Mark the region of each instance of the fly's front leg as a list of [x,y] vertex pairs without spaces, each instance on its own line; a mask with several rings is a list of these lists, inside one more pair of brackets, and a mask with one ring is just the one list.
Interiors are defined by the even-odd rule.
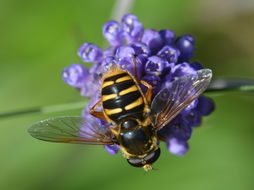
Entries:
[[147,86],[147,91],[145,95],[146,98],[149,104],[151,103],[152,93],[153,88],[150,84],[143,80],[140,80],[140,83],[144,85],[146,88]]
[[152,90],[153,88],[150,84],[143,80],[141,80],[138,78],[137,67],[136,59],[135,56],[132,60],[133,65],[134,69],[135,79],[138,81],[136,82],[143,84],[146,88],[147,86],[147,90],[146,95],[145,95],[148,102],[149,103],[151,102],[152,94]]
[[106,120],[106,118],[103,112],[96,111],[96,108],[101,104],[101,100],[97,102],[90,110],[90,114],[94,116],[95,117]]
[[140,80],[138,78],[137,67],[136,58],[134,57],[133,56],[132,61],[134,72],[134,73],[136,80]]

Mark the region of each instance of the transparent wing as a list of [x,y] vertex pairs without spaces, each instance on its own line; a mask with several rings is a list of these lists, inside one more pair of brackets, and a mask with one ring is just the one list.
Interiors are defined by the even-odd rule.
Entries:
[[187,75],[183,77],[179,78],[174,81],[167,87],[161,90],[155,97],[151,105],[151,115],[153,120],[155,131],[160,129],[167,124],[176,116],[205,90],[208,86],[211,80],[212,76],[212,71],[209,69],[203,69],[196,72],[198,73],[194,75]]
[[57,117],[55,118],[43,120],[32,125],[28,130],[31,136],[38,139],[51,142],[73,143],[82,144],[114,144],[114,137],[108,127],[104,127],[99,125],[97,119],[85,119],[81,117]]

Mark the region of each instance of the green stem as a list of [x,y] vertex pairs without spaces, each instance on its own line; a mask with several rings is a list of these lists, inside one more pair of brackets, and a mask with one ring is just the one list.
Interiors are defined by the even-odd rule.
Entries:
[[220,79],[213,80],[208,88],[205,92],[205,95],[225,95],[235,93],[246,93],[253,94],[254,92],[254,80],[249,79],[245,79],[227,78],[218,78]]
[[84,108],[85,105],[87,101],[81,101],[83,102],[68,103],[64,104],[56,105],[47,106],[39,107],[24,109],[16,111],[8,112],[4,113],[0,113],[0,119],[5,118],[17,116],[32,114],[38,113],[43,114],[53,113],[58,112],[64,111],[75,110]]

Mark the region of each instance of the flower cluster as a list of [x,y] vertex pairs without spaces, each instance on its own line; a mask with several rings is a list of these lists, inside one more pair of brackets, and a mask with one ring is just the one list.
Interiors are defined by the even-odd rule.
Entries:
[[[202,69],[201,63],[195,62],[188,61],[193,58],[195,46],[195,39],[190,35],[184,35],[176,38],[175,34],[170,30],[162,30],[158,31],[151,29],[144,29],[142,24],[134,14],[127,14],[122,17],[121,23],[114,21],[106,22],[103,27],[103,34],[111,46],[104,50],[94,44],[90,43],[85,43],[78,49],[78,54],[84,62],[91,62],[94,64],[88,69],[81,64],[73,64],[63,70],[62,77],[66,83],[78,89],[82,96],[89,97],[90,101],[86,106],[83,112],[83,117],[90,118],[89,109],[100,99],[101,77],[112,65],[117,64],[122,70],[127,70],[136,77],[146,81],[154,87],[153,92],[153,97],[157,94],[159,90],[170,84],[176,77],[180,77],[189,74],[195,74],[197,70]],[[202,117],[210,114],[214,109],[214,104],[212,100],[204,96],[201,96],[193,102],[186,108],[171,122],[161,130],[158,133],[159,138],[165,140],[169,151],[174,154],[178,155],[182,155],[186,153],[188,149],[188,141],[192,133],[192,128],[201,124]],[[116,144],[112,146],[105,146],[106,150],[112,154],[117,153],[119,148]],[[105,121],[101,120],[99,121],[105,128]],[[134,70],[134,64],[136,68],[136,73]]]

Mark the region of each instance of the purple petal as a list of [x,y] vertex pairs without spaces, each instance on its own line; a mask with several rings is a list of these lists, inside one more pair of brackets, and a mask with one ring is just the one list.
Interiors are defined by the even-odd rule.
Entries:
[[149,57],[147,62],[145,66],[145,72],[148,74],[153,75],[157,75],[157,76],[161,75],[163,71],[166,64],[166,61],[163,59],[157,56],[152,56],[150,57]]
[[115,56],[116,51],[118,47],[110,46],[112,47],[110,47],[103,51],[103,55],[104,59],[106,57],[112,56]]
[[[93,129],[93,127],[91,123],[87,124],[89,123],[84,124],[81,128],[80,133],[80,134],[82,137],[87,138],[91,137],[90,133],[91,134],[93,134],[91,135],[95,134],[92,129]],[[82,112],[82,114],[83,118],[89,121],[97,122],[96,121],[96,119],[86,111],[86,107]]]
[[159,131],[158,130],[158,135],[160,139],[166,139],[171,138],[173,137],[179,139],[177,140],[182,140],[186,141],[191,137],[192,133],[192,129],[189,125],[188,121],[187,121],[180,115],[179,115],[174,119],[171,122],[165,126]]
[[197,104],[198,104],[198,100],[196,100],[198,99],[194,100],[185,108],[181,111],[181,114],[184,115],[188,115],[192,110],[192,109],[196,108]]
[[82,86],[80,90],[81,90],[80,92],[82,96],[88,97],[92,97],[96,94],[99,94],[101,86],[101,81],[97,79],[100,77],[96,74],[90,74],[83,86]]
[[106,57],[103,61],[101,65],[100,72],[103,73],[107,72],[112,66],[117,64],[117,63],[114,57]]
[[167,141],[167,147],[170,153],[171,152],[173,154],[180,156],[182,156],[188,151],[189,147],[187,142],[186,141],[182,141],[175,138],[169,138]]
[[182,117],[185,121],[189,127],[196,127],[201,125],[202,119],[202,115],[198,113],[199,112],[195,109],[191,110],[190,110],[188,114],[184,115],[181,114]]
[[198,62],[192,62],[194,63],[190,63],[190,65],[193,69],[198,70],[205,68]]
[[133,67],[134,69],[133,65],[132,61],[131,61],[127,59],[123,59],[120,61],[118,61],[119,66],[122,70],[126,70],[132,73],[134,73]]
[[144,75],[146,76],[142,77],[142,80],[144,80],[153,86],[153,87],[160,86],[160,82],[161,80],[159,76],[153,75]]
[[106,22],[103,27],[103,34],[104,36],[109,42],[112,46],[117,46],[122,44],[123,42],[123,31],[119,23],[115,21],[108,21],[110,22]]
[[180,77],[190,74],[196,74],[196,70],[192,68],[189,64],[190,63],[181,63],[183,64],[179,64],[174,67],[172,73],[173,73],[173,77]]
[[174,36],[174,32],[170,30],[160,30],[159,33],[162,39],[163,43],[169,45],[173,44],[175,35]]
[[130,46],[120,46],[116,51],[116,55],[115,55],[118,60],[127,59],[131,61],[135,54],[135,50]]
[[143,33],[143,28],[142,23],[139,22],[137,17],[135,15],[131,14],[127,14],[123,16],[122,21],[122,25],[124,32],[124,33],[127,43],[132,43],[140,41],[141,38]]
[[149,55],[150,54],[150,50],[146,44],[137,42],[138,43],[134,43],[130,46],[134,49],[136,55],[145,54]]
[[163,82],[162,87],[164,88],[169,86],[173,79],[173,74],[172,72],[175,66],[175,64],[173,63],[169,63],[167,62],[165,66],[165,68],[163,72],[165,72],[164,76],[163,77]]
[[[143,70],[143,65],[139,58],[131,60],[127,59],[123,59],[118,62],[119,65],[121,69],[129,71],[132,75],[132,76],[140,78],[142,76]],[[136,73],[135,71],[136,68]],[[137,77],[136,75],[137,73]]]
[[66,83],[74,87],[80,88],[81,87],[84,85],[84,81],[88,78],[89,74],[88,68],[87,70],[82,64],[73,64],[68,67],[64,68],[63,72],[62,73],[62,78],[64,81]]
[[156,54],[162,58],[166,59],[169,63],[177,63],[179,55],[180,55],[180,51],[177,49],[171,46],[167,46],[169,45],[165,46]]
[[[95,134],[94,130],[95,131],[99,131],[101,130],[105,132],[108,131],[110,125],[109,124],[109,123],[104,120],[96,118],[90,114],[90,111],[93,106],[99,101],[100,97],[99,98],[99,93],[96,93],[91,99],[82,111],[82,117],[89,122],[84,123],[84,124],[81,129],[82,129],[80,134],[81,134],[82,137],[91,137],[90,133],[91,134]],[[102,109],[102,108],[101,106],[96,110],[101,111]]]
[[89,70],[90,74],[94,75],[92,74],[98,74],[98,70],[99,71],[101,66],[101,62],[97,62],[99,63],[94,63],[90,68]]
[[141,41],[147,45],[153,53],[154,53],[160,49],[162,47],[163,43],[160,35],[159,32],[156,31],[151,29],[147,29],[149,30],[145,30],[144,35],[143,33],[142,39]]
[[198,99],[197,109],[198,113],[202,115],[202,116],[206,116],[210,114],[212,113],[210,112],[213,112],[215,108],[215,104],[213,100],[209,98],[204,96],[200,96]]
[[[109,129],[109,128],[111,125],[108,121],[103,119],[99,119],[99,125]],[[102,110],[101,109],[101,111],[102,111]]]
[[[153,75],[146,75],[142,77],[142,80],[146,81],[148,83],[153,86],[153,96],[154,96],[158,93],[161,88],[160,89],[161,85],[161,80],[159,76]],[[142,85],[141,88],[143,92],[146,92],[147,90],[147,88]]]
[[176,40],[176,45],[180,51],[181,53],[180,58],[179,56],[179,61],[184,62],[182,61],[187,61],[193,57],[194,55],[194,51],[195,49],[194,44],[195,46],[195,41],[193,37],[190,35],[184,35],[182,36]]
[[147,54],[140,54],[136,57],[137,61],[138,59],[142,64],[144,67],[146,63],[147,62],[149,57],[148,56]]
[[93,64],[91,68],[89,70],[90,73],[93,74],[93,75],[95,79],[93,80],[100,80],[103,74],[109,70],[115,63],[116,65],[116,61],[114,57],[110,56],[109,56],[105,58],[104,58],[102,62]]
[[[116,59],[115,61],[115,57],[111,56],[107,56],[109,57],[105,57],[102,62],[93,64],[89,71],[92,74],[94,74],[95,80],[100,80],[104,73],[106,73],[113,65],[117,64]],[[95,77],[98,76],[100,77]]]
[[97,46],[91,43],[85,43],[79,48],[78,53],[78,54],[84,62],[99,62],[101,61],[103,57],[103,53],[101,49]]
[[104,147],[109,154],[113,155],[117,154],[119,150],[119,146],[115,144],[111,145],[105,145]]

